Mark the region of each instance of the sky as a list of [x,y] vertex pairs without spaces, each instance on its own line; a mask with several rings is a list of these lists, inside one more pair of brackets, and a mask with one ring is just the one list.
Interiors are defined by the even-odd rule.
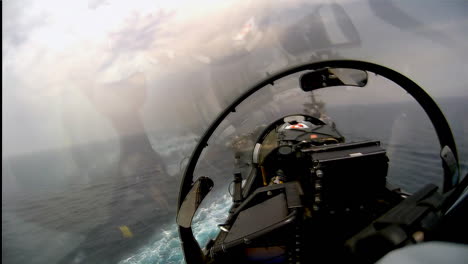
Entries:
[[[211,119],[224,105],[216,101],[216,89],[224,89],[221,97],[228,99],[264,77],[267,71],[277,71],[305,59],[301,55],[320,50],[334,50],[330,58],[339,57],[367,60],[388,66],[407,75],[425,88],[435,98],[468,95],[466,80],[468,72],[466,48],[468,44],[468,4],[463,1],[385,1],[380,0],[312,1],[280,1],[273,3],[266,1],[155,1],[93,0],[89,1],[27,0],[3,0],[2,51],[2,77],[3,157],[112,139],[117,136],[112,124],[103,112],[104,108],[110,111],[126,111],[127,104],[131,101],[139,104],[138,111],[146,128],[156,130],[164,123],[175,118],[182,120],[180,126],[199,119],[200,112],[205,112],[203,119]],[[318,18],[325,27],[328,42],[317,30],[316,37],[299,44],[301,49],[308,50],[308,43],[326,43],[321,46],[301,54],[289,55],[286,44],[293,45],[287,34],[290,24],[308,29],[302,19],[311,14]],[[138,73],[143,74],[145,90],[118,85]],[[217,60],[230,56],[240,50],[250,52],[247,59],[216,65]],[[224,76],[240,75],[238,83]],[[345,48],[334,44],[351,41]],[[242,34],[251,34],[242,41]]]

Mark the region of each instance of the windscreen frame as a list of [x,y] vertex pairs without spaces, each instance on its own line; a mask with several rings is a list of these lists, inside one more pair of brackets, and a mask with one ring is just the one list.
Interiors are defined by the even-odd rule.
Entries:
[[[343,68],[356,69],[370,72],[381,76],[397,84],[414,98],[423,109],[431,121],[437,134],[441,149],[447,146],[450,148],[456,161],[457,171],[459,171],[459,161],[455,141],[448,122],[443,113],[437,104],[425,90],[409,78],[396,71],[386,67],[370,62],[354,60],[330,60],[298,65],[272,75],[264,80],[257,83],[241,95],[219,114],[218,116],[211,124],[200,139],[190,158],[182,177],[178,200],[177,213],[181,205],[192,186],[195,168],[204,148],[208,146],[208,141],[212,135],[225,118],[231,113],[236,112],[236,107],[253,94],[261,89],[270,85],[274,86],[276,81],[285,77],[302,71],[323,69],[327,67],[334,68]],[[194,238],[191,228],[186,228],[179,226],[179,233],[182,243],[183,250],[187,260],[188,257],[194,260],[202,260],[204,256],[199,256],[200,247]],[[453,174],[443,161],[442,163],[444,171],[443,192],[446,193],[455,187],[459,181],[458,174]],[[188,253],[196,256],[187,256]]]

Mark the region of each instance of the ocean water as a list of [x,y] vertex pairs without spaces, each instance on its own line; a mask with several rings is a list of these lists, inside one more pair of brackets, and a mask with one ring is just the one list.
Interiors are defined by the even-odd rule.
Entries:
[[[80,146],[81,149],[52,151],[2,159],[2,262],[10,263],[184,263],[175,223],[176,204],[180,179],[180,170],[183,166],[185,158],[194,146],[197,138],[184,136],[183,138],[149,138],[159,156],[152,157],[128,175],[119,174],[116,164],[119,159],[111,142],[95,143],[92,147]],[[364,105],[348,107],[328,107],[327,112],[348,141],[367,139],[379,139],[387,150],[390,160],[389,181],[400,186],[408,191],[413,192],[427,183],[442,184],[442,178],[437,138],[430,124],[420,109],[412,104],[401,103],[385,105]],[[217,224],[224,221],[231,202],[226,190],[228,186],[216,181],[217,191],[209,196],[194,219],[194,232],[198,241],[203,245],[217,234]],[[462,175],[468,172],[468,143],[467,98],[449,98],[438,101],[449,121],[457,143]],[[132,237],[125,237],[122,226],[128,227],[132,233]]]

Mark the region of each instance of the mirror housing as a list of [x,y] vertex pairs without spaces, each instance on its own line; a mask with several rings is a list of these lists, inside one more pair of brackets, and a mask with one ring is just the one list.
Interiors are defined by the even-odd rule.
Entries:
[[307,92],[322,88],[333,86],[348,86],[363,87],[367,84],[368,80],[368,75],[366,71],[347,68],[325,68],[305,73],[300,78],[300,85],[303,91]]
[[203,200],[210,191],[214,185],[213,180],[207,177],[200,177],[192,186],[190,190],[186,196],[178,211],[177,218],[176,220],[178,225],[187,228],[191,227],[192,220],[199,206]]

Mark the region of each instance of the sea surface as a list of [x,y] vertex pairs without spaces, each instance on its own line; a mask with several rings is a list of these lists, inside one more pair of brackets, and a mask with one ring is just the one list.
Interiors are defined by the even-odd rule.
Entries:
[[[118,167],[114,164],[120,159],[111,141],[71,149],[36,153],[23,156],[2,158],[2,263],[184,263],[175,223],[176,201],[184,162],[196,143],[197,136],[171,137],[167,135],[161,138],[151,137],[151,143],[159,155],[160,166],[148,166],[136,173],[125,175],[117,174]],[[387,180],[412,193],[428,183],[442,184],[442,172],[439,155],[439,146],[434,130],[422,111],[413,104],[397,103],[399,104],[346,106],[327,107],[327,112],[348,141],[371,139],[381,140],[391,161]],[[457,143],[462,175],[468,172],[468,98],[444,98],[438,102],[448,119]],[[203,245],[217,234],[217,224],[223,222],[231,202],[227,192],[218,191],[202,205],[194,221],[194,231],[199,242]]]

